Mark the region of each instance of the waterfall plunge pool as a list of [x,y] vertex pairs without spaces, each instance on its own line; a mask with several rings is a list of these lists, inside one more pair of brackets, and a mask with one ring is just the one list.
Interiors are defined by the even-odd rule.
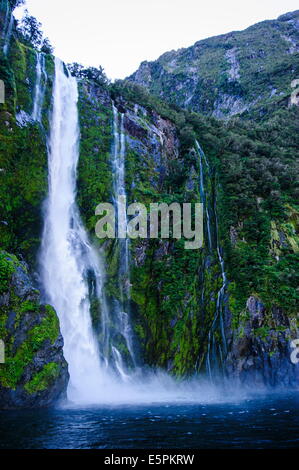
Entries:
[[152,448],[211,449],[215,448],[246,449],[296,448],[299,444],[299,394],[294,392],[236,399],[226,402],[171,403],[154,403],[119,405],[109,404],[94,407],[62,406],[50,409],[7,411],[0,411],[0,449],[145,449]]

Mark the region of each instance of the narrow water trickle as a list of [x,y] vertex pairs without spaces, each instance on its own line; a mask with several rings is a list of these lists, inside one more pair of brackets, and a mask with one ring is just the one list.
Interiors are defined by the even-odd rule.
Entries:
[[3,24],[2,35],[1,33],[2,38],[5,38],[5,34],[7,30],[8,25],[10,18],[11,13],[9,3],[8,1],[1,0],[1,4],[0,7],[3,11],[4,13],[4,6],[5,8],[5,14]]
[[42,114],[42,110],[44,101],[44,97],[47,83],[47,74],[45,62],[45,58],[44,54],[40,52],[36,52],[36,79],[34,92],[33,107],[32,114],[31,116],[34,121],[41,122]]
[[[217,256],[221,272],[222,284],[217,294],[216,306],[213,321],[208,334],[208,344],[206,360],[206,368],[211,381],[213,381],[213,377],[219,373],[219,365],[223,367],[223,360],[227,352],[226,336],[224,326],[224,318],[225,296],[227,285],[227,276],[225,270],[224,260],[219,242],[219,233],[217,209],[216,196],[214,199],[214,204],[211,204],[206,189],[207,179],[211,177],[211,170],[206,156],[198,142],[196,140],[196,146],[199,157],[200,175],[200,191],[201,199],[204,205],[205,222],[207,227],[208,249],[208,253],[211,257],[215,251]],[[221,344],[215,339],[215,334],[218,329],[221,335]],[[214,225],[214,231],[212,231],[212,222]]]
[[13,28],[14,18],[9,6],[7,8],[4,26],[3,35],[4,42],[3,51],[4,55],[7,55],[9,50],[10,42],[11,37]]
[[[133,365],[136,365],[135,356],[132,341],[132,330],[130,322],[130,250],[129,243],[130,241],[127,237],[118,239],[119,266],[118,267],[118,284],[120,295],[120,299],[114,301],[119,332],[123,337]],[[117,219],[123,218],[123,224],[126,228],[127,222],[126,213],[120,210],[118,203],[119,196],[126,198],[125,175],[125,158],[126,148],[124,126],[124,114],[119,112],[113,103],[113,129],[114,135],[113,158],[112,167],[113,165],[113,201],[118,213]],[[114,354],[117,367],[119,369],[123,361],[119,352]]]

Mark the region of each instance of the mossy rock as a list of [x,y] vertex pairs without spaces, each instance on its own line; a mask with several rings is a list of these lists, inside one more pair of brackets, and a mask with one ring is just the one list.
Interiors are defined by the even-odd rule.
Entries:
[[48,406],[64,395],[68,381],[68,375],[67,364],[63,356],[63,341],[60,333],[58,317],[54,309],[49,305],[41,304],[38,290],[34,288],[28,273],[27,267],[14,256],[0,250],[0,336],[5,346],[5,362],[0,365],[0,408],[33,407]]

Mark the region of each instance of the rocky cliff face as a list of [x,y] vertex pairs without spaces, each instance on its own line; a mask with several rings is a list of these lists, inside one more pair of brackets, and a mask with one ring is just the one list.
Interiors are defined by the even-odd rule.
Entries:
[[[266,190],[266,178],[278,182],[272,158],[277,152],[266,142],[271,142],[273,129],[269,122],[250,139],[242,125],[225,126],[193,115],[175,114],[128,84],[117,85],[112,91],[112,97],[108,90],[82,83],[80,102],[81,107],[82,149],[79,177],[79,198],[82,202],[92,180],[97,192],[88,194],[95,204],[112,198],[111,160],[112,136],[112,98],[119,112],[123,113],[126,145],[126,186],[129,202],[171,202],[183,200],[197,202],[201,201],[199,156],[193,145],[196,136],[205,148],[211,172],[205,174],[205,188],[211,209],[218,203],[220,250],[223,250],[228,279],[223,308],[225,332],[227,343],[227,357],[223,365],[226,375],[237,377],[245,384],[287,385],[296,384],[298,368],[290,362],[290,341],[297,337],[296,292],[296,277],[287,279],[298,254],[297,211],[283,202],[279,210],[269,207],[278,195],[272,192],[272,182]],[[211,213],[212,249],[208,247],[206,227],[203,249],[187,252],[179,242],[172,240],[136,240],[131,242],[131,314],[136,346],[142,363],[162,367],[177,375],[205,372],[210,332],[214,321],[218,295],[221,285],[221,268],[216,247],[216,222],[213,209]],[[109,305],[113,306],[113,299],[119,299],[117,273],[120,260],[117,242],[110,241],[105,244],[107,275],[106,289]],[[257,298],[263,312],[259,322],[250,320],[253,311],[252,300]],[[90,203],[81,204],[81,211],[87,215],[92,232],[95,221]],[[281,184],[286,181],[286,161],[281,153],[280,170]],[[253,155],[256,144],[264,156],[257,159]],[[99,164],[104,178],[99,179],[95,170]],[[221,343],[219,325],[216,330],[217,346]],[[285,110],[286,115],[298,115],[295,109]],[[192,121],[193,128],[191,140],[187,131]],[[100,117],[94,124],[91,120],[94,112]],[[88,178],[84,169],[89,161]],[[215,368],[221,367],[214,356]],[[287,160],[293,152],[289,147]],[[243,181],[242,188],[235,181]],[[293,166],[291,157],[287,165]],[[252,153],[248,157],[248,147]]]
[[1,279],[0,302],[0,335],[3,342],[5,355],[4,360],[0,365],[0,408],[5,409],[23,407],[42,407],[51,405],[57,400],[64,397],[69,378],[67,364],[63,356],[63,340],[59,330],[59,322],[55,311],[51,306],[41,304],[39,292],[34,288],[28,273],[28,269],[24,263],[18,261],[16,257],[0,251],[0,273]]
[[292,387],[297,386],[299,378],[299,368],[289,360],[293,351],[290,346],[291,340],[298,338],[299,331],[296,322],[296,317],[290,318],[279,308],[273,307],[270,313],[258,298],[252,296],[247,300],[246,309],[236,328],[233,332],[230,350],[226,361],[226,365],[229,376],[238,380],[241,384],[254,387]]
[[187,109],[217,117],[222,119],[257,108],[262,112],[262,108],[266,106],[278,106],[282,103],[287,104],[292,92],[291,82],[299,77],[298,59],[299,55],[299,10],[282,16],[276,20],[259,23],[241,32],[235,32],[199,41],[189,48],[168,52],[155,61],[142,63],[139,68],[129,79],[147,88],[151,93]]
[[[120,90],[110,92],[83,82],[80,87],[80,95],[82,146],[81,160],[79,164],[79,203],[92,235],[95,227],[94,209],[99,203],[112,200],[112,143],[113,139],[112,116],[112,99],[119,112],[124,114],[124,125],[126,148],[126,162],[125,175],[128,204],[135,201],[146,204],[153,202],[174,202],[185,196],[184,202],[198,202],[198,169],[195,155],[188,157],[194,170],[190,174],[184,163],[180,147],[179,133],[177,127],[170,119],[163,117],[154,109],[147,108],[123,95]],[[185,252],[182,242],[151,240],[135,240],[130,242],[131,274],[131,292],[130,307],[135,346],[139,353],[139,361],[144,364],[163,367],[179,375],[194,370],[199,344],[196,334],[192,339],[183,318],[188,317],[191,306],[195,303],[199,258],[198,253]],[[121,259],[117,240],[110,240],[104,244],[107,272],[106,291],[109,307],[113,310],[113,304],[121,298],[117,276]],[[199,329],[197,317],[194,313],[193,328]],[[119,345],[124,349],[123,340],[119,337]],[[100,322],[98,317],[94,322],[96,329]],[[183,335],[188,337],[183,348]],[[100,117],[95,119],[93,113]]]

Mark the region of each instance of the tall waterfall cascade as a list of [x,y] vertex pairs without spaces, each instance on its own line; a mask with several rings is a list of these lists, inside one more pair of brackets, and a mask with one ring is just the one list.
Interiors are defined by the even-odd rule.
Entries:
[[79,154],[79,129],[77,103],[78,97],[77,83],[75,78],[65,75],[64,66],[60,59],[55,59],[55,79],[53,93],[53,107],[50,125],[50,134],[48,144],[49,190],[46,211],[41,254],[42,278],[48,301],[53,305],[59,316],[64,343],[64,354],[69,365],[70,383],[68,390],[68,397],[72,400],[93,400],[103,385],[104,378],[97,341],[94,335],[90,314],[89,291],[87,281],[87,273],[92,270],[96,279],[96,289],[101,292],[102,274],[96,252],[92,247],[82,224],[76,204],[76,170]]
[[[206,368],[211,381],[218,368],[219,364],[222,366],[224,357],[227,352],[227,348],[224,324],[224,314],[225,296],[227,285],[227,278],[224,261],[221,248],[219,242],[219,233],[216,196],[213,203],[210,201],[206,190],[206,183],[207,177],[211,177],[211,172],[208,160],[199,143],[196,140],[196,146],[199,157],[200,175],[200,191],[201,199],[204,205],[204,210],[208,244],[208,252],[212,257],[215,250],[217,256],[221,272],[222,284],[217,294],[216,306],[213,321],[208,334],[208,347],[206,359]],[[221,332],[222,344],[216,341],[215,334],[217,329]],[[214,233],[212,230],[212,220],[214,223]]]

